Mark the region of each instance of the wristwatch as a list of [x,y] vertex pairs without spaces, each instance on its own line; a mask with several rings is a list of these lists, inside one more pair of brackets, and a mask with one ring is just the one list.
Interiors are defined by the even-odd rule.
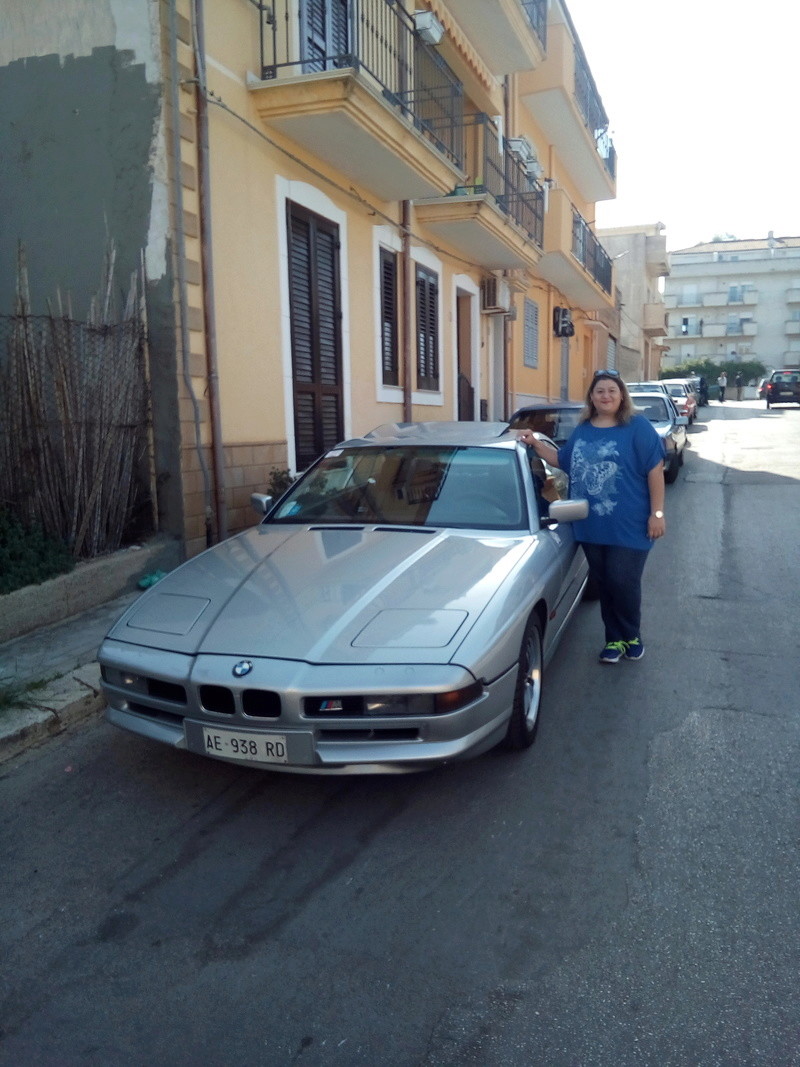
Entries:
[[659,519],[663,519],[664,517],[664,512],[660,510],[658,510],[652,513],[655,518]]

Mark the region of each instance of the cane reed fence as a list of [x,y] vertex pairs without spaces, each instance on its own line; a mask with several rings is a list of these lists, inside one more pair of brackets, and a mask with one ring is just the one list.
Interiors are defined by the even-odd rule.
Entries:
[[102,297],[92,301],[88,318],[79,322],[60,306],[46,315],[30,314],[25,273],[22,269],[15,315],[0,315],[0,505],[10,509],[23,522],[40,525],[47,535],[65,542],[75,558],[89,558],[118,549],[135,526],[137,536],[152,529],[149,475],[149,437],[145,326],[138,277],[132,277],[124,310],[115,322],[110,311],[113,269],[109,271]]

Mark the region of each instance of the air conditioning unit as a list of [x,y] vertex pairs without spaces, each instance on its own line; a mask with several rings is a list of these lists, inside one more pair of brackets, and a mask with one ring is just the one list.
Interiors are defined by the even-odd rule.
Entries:
[[509,312],[511,305],[511,290],[508,282],[504,279],[492,276],[483,280],[481,287],[481,310],[485,313],[496,314]]
[[527,138],[522,137],[518,138],[506,138],[506,144],[510,152],[518,156],[524,163],[530,159],[535,158],[535,153],[533,147]]
[[537,159],[533,158],[526,161],[525,165],[526,171],[528,177],[538,181],[542,179],[544,175],[544,169],[540,162]]

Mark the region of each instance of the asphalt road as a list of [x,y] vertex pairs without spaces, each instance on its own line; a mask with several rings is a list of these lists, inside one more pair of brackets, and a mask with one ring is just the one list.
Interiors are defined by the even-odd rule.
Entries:
[[645,574],[645,659],[609,667],[595,663],[602,636],[597,606],[583,604],[549,671],[543,721],[536,746],[524,755],[497,754],[420,776],[358,780],[294,777],[213,763],[90,722],[4,765],[0,782],[0,1064],[18,1067],[149,1065],[519,1065],[523,1067],[719,1067],[800,1065],[798,629],[800,410],[732,402],[703,409],[683,472],[667,493],[668,535],[655,546]]

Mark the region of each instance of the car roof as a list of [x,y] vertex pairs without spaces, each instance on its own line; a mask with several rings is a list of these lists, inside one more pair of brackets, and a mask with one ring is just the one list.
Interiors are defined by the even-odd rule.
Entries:
[[526,405],[516,410],[514,415],[530,412],[557,410],[569,410],[573,409],[580,410],[584,406],[582,402],[565,400],[561,401],[539,402]]
[[506,422],[429,421],[406,423],[388,423],[382,424],[360,437],[343,441],[336,447],[353,447],[413,445],[511,446],[516,445],[516,438],[508,434],[509,426]]

